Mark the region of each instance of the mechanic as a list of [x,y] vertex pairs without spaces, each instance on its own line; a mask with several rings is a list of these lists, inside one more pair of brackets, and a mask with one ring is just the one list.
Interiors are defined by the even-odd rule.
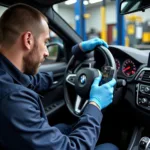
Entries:
[[[102,119],[102,114],[101,110],[106,107],[112,102],[114,86],[117,82],[113,79],[107,83],[100,86],[98,86],[102,76],[101,75],[95,79],[91,87],[89,102],[79,120],[68,135],[67,135],[61,131],[61,126],[50,126],[44,111],[41,101],[41,97],[38,93],[42,91],[48,91],[53,81],[53,77],[52,73],[38,73],[38,68],[48,55],[46,43],[49,38],[49,31],[48,22],[45,16],[37,10],[25,4],[18,4],[10,7],[4,12],[0,19],[0,143],[5,149],[28,150],[32,149],[39,150],[94,150],[92,149],[101,150],[115,150],[119,149],[113,144],[107,143],[97,146],[96,145],[100,132],[100,126]],[[108,47],[104,41],[99,39],[92,39],[92,40],[83,42],[73,47],[73,53],[76,57],[95,48],[96,46],[101,45]]]

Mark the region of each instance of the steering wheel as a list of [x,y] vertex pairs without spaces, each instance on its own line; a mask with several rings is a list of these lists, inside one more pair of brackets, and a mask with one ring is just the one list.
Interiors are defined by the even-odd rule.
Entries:
[[[73,55],[70,60],[67,67],[65,72],[64,91],[64,96],[66,104],[70,112],[74,115],[78,117],[81,116],[82,113],[84,109],[88,102],[89,94],[91,86],[95,78],[99,76],[99,70],[95,68],[91,65],[90,64],[86,67],[75,67],[76,61],[77,61],[74,55]],[[103,71],[101,68],[102,78],[102,80],[106,82],[105,83],[114,78],[116,79],[117,75],[116,77],[117,72],[116,65],[114,58],[110,52],[106,47],[102,46],[100,48],[100,46],[94,49],[95,52],[99,52],[101,54],[105,61],[106,66],[105,64]],[[73,93],[69,91],[71,90],[77,93],[74,95],[71,94]]]

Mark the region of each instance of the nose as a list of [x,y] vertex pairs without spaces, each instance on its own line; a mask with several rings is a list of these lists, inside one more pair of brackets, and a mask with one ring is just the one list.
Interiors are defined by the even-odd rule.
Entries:
[[44,57],[48,57],[49,55],[48,49],[46,48],[44,55]]

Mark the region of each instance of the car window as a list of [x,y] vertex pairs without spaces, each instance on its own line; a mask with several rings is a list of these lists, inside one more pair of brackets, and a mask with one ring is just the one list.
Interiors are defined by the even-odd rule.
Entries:
[[51,30],[50,31],[50,39],[47,43],[47,47],[49,54],[49,55],[45,60],[42,65],[53,63],[63,62],[65,61],[64,56],[64,51],[63,42],[59,36],[54,32]]
[[[116,45],[117,43],[117,32],[118,32],[116,27],[117,23],[116,2],[114,1],[107,1],[105,12],[106,12],[106,16],[105,17],[106,19],[105,26],[102,21],[103,20],[101,10],[101,6],[102,2],[91,4],[86,5],[83,0],[83,2],[85,5],[85,12],[86,16],[84,15],[86,27],[85,28],[85,35],[86,39],[83,38],[84,40],[89,39],[96,37],[102,38],[103,39],[110,45]],[[134,13],[124,16],[125,20],[125,46],[127,46],[137,48],[142,50],[145,49],[149,49],[150,39],[150,20],[149,16],[150,12],[150,9],[146,9],[144,13],[142,12],[138,12]],[[78,31],[80,27],[76,28],[78,18],[79,16],[74,12],[76,12],[75,7],[75,1],[67,0],[69,1],[64,2],[54,5],[54,10],[72,27],[78,34]],[[104,25],[105,27],[105,32],[104,29]],[[79,36],[83,37],[82,35]]]

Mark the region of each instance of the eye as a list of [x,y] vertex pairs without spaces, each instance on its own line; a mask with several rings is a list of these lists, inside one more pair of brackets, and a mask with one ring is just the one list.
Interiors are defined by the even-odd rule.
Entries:
[[48,39],[45,43],[46,47],[49,43],[49,42]]

